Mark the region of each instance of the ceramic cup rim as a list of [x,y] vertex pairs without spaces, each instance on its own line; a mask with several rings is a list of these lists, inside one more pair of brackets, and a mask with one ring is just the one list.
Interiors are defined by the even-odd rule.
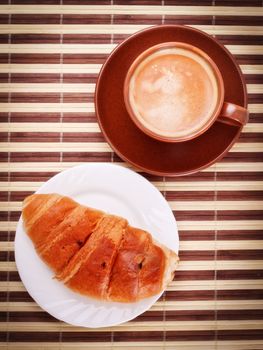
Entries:
[[[124,82],[123,91],[124,101],[126,109],[130,117],[139,129],[147,135],[160,141],[169,142],[182,142],[190,140],[195,138],[199,136],[209,129],[218,117],[222,108],[224,102],[225,92],[223,78],[219,69],[216,64],[210,56],[202,50],[193,45],[183,42],[174,41],[174,42],[168,41],[170,42],[163,42],[156,45],[152,46],[145,50],[140,53],[135,59],[130,66],[126,74]],[[170,48],[181,48],[189,50],[197,54],[203,58],[209,65],[213,71],[215,77],[218,85],[217,102],[216,106],[212,114],[205,124],[199,129],[192,133],[188,135],[180,136],[169,136],[157,133],[150,129],[143,123],[139,119],[134,112],[129,100],[129,84],[132,76],[138,66],[143,60],[156,51],[163,49]]]

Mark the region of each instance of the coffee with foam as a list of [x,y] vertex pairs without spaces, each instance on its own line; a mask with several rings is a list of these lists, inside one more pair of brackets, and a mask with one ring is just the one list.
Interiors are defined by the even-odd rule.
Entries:
[[179,47],[170,47],[160,49],[150,54],[138,64],[130,78],[128,94],[129,103],[133,113],[143,126],[154,133],[165,137],[186,138],[190,135],[197,133],[208,123],[216,108],[218,103],[218,86],[216,77],[211,66],[206,59],[193,50]]

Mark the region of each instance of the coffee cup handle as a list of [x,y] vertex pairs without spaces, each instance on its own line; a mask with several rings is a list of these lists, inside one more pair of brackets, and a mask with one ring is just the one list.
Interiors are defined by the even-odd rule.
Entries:
[[243,126],[247,123],[249,114],[249,111],[245,108],[238,105],[236,105],[232,103],[224,102],[224,103],[219,116],[216,121],[218,121],[225,124],[237,126]]

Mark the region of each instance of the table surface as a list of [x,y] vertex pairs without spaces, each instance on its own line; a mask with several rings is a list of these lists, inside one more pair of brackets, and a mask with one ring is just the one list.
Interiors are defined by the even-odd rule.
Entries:
[[[263,220],[263,159],[262,155],[263,115],[263,87],[262,10],[262,0],[183,0],[147,1],[23,0],[0,1],[0,84],[1,132],[0,155],[1,159],[0,216],[1,271],[0,292],[0,349],[152,349],[225,349],[263,349]],[[244,74],[248,91],[250,119],[237,143],[221,161],[199,173],[182,178],[165,178],[143,174],[163,192],[177,218],[181,243],[180,266],[175,278],[163,296],[151,309],[132,321],[116,327],[101,329],[88,329],[67,325],[55,319],[45,312],[33,301],[20,280],[14,260],[13,243],[22,200],[39,188],[41,184],[60,171],[84,162],[112,162],[126,166],[112,151],[101,134],[96,120],[93,101],[95,84],[101,66],[112,49],[131,34],[143,28],[163,23],[191,25],[217,37],[234,55]]]

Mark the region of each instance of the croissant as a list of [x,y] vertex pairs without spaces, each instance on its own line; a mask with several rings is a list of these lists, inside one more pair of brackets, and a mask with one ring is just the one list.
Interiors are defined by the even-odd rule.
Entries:
[[155,241],[149,233],[140,229],[131,227],[125,219],[117,216],[107,214],[101,211],[81,205],[70,198],[56,194],[34,194],[24,199],[22,214],[25,230],[32,241],[40,257],[54,272],[56,278],[78,293],[98,299],[121,302],[134,302],[157,294],[162,291],[173,278],[179,259],[175,253],[163,245]]

